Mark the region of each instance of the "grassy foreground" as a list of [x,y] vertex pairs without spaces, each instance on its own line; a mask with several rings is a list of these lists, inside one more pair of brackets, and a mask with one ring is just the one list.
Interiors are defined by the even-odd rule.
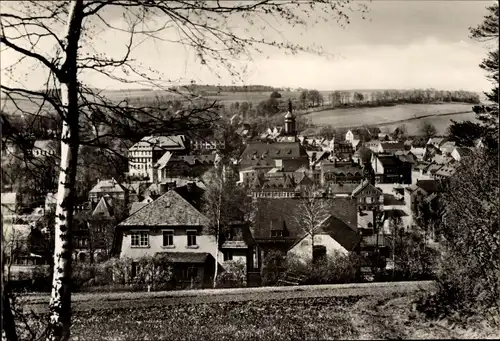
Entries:
[[351,339],[409,339],[432,338],[438,339],[461,338],[500,338],[500,332],[480,323],[473,323],[466,329],[446,321],[430,321],[412,309],[413,297],[396,294],[374,296],[361,298],[357,297],[302,298],[298,299],[213,303],[170,306],[161,304],[147,307],[133,307],[114,309],[100,309],[98,301],[93,309],[75,312],[73,316],[72,340],[286,340]]

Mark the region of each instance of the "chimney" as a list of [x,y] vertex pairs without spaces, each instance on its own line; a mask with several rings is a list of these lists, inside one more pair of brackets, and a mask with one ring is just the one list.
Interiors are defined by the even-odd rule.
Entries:
[[168,183],[160,183],[159,185],[160,191],[160,195],[161,195],[165,194],[168,190]]
[[186,184],[188,192],[192,192],[193,191],[195,186],[196,186],[194,182],[189,182]]

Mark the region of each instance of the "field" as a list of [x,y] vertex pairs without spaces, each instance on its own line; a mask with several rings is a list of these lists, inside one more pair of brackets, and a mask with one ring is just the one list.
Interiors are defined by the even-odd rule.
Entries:
[[467,329],[457,326],[446,320],[432,321],[413,309],[414,295],[387,294],[360,298],[355,297],[301,298],[282,300],[186,304],[170,306],[160,304],[147,307],[138,307],[133,304],[112,310],[102,310],[98,301],[94,302],[94,308],[73,313],[72,332],[72,340],[234,340],[273,340],[394,339],[414,339],[499,338],[498,332],[486,325],[471,323]]
[[309,118],[313,124],[318,126],[331,125],[335,128],[346,128],[357,127],[365,125],[378,126],[383,130],[393,129],[402,124],[406,125],[409,134],[418,134],[419,126],[423,119],[427,120],[435,125],[439,133],[445,133],[447,126],[451,123],[450,119],[459,120],[473,120],[475,115],[472,111],[472,105],[459,103],[447,103],[445,104],[408,104],[386,107],[335,109],[312,113],[305,116],[308,120]]

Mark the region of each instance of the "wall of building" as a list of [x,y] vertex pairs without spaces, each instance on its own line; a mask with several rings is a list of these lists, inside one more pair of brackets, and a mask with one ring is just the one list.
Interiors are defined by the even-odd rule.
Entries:
[[[149,247],[131,247],[131,231],[143,231],[140,229],[132,229],[129,231],[124,232],[120,257],[128,257],[136,259],[146,256],[153,256],[158,252],[184,252],[209,253],[216,259],[216,251],[215,247],[216,243],[215,236],[209,235],[197,235],[197,247],[187,247],[187,236],[186,231],[192,229],[188,228],[168,228],[167,227],[154,230],[149,230]],[[163,230],[174,230],[173,242],[174,246],[163,246]],[[223,263],[223,255],[220,251],[217,258],[219,263]]]
[[[334,256],[339,253],[344,255],[348,255],[348,251],[328,234],[316,234],[314,237],[314,245],[317,246],[321,245],[326,247],[326,252],[327,257]],[[303,261],[310,261],[312,258],[312,248],[311,237],[307,236],[290,249],[287,253],[288,255],[292,255]]]

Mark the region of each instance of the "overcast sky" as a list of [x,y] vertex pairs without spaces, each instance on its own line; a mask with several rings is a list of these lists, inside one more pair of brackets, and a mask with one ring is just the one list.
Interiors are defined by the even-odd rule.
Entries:
[[[485,46],[470,40],[468,28],[481,22],[491,1],[430,1],[418,0],[390,1],[375,0],[366,3],[370,9],[365,21],[357,14],[352,14],[350,25],[343,29],[335,21],[318,24],[305,30],[291,29],[276,23],[269,27],[269,32],[278,30],[290,41],[302,44],[318,44],[335,57],[320,57],[304,53],[294,56],[287,56],[282,51],[266,50],[264,54],[253,54],[253,61],[243,61],[239,65],[247,70],[239,80],[223,74],[220,79],[197,61],[193,52],[179,46],[157,41],[147,41],[134,50],[134,58],[162,72],[167,78],[186,83],[193,79],[198,83],[209,84],[259,84],[283,87],[299,87],[323,90],[346,89],[386,89],[431,88],[457,90],[485,91],[490,86],[483,72],[478,66],[486,52]],[[94,38],[93,44],[99,52],[118,51],[123,48],[125,42],[116,32],[104,31]],[[23,63],[16,71],[15,79],[30,88],[42,86],[44,76],[36,71],[27,71],[30,64]],[[116,84],[103,77],[84,75],[82,81],[100,88],[118,88]],[[3,67],[13,62],[18,56],[2,49],[1,63]],[[2,82],[13,85],[3,74]]]

